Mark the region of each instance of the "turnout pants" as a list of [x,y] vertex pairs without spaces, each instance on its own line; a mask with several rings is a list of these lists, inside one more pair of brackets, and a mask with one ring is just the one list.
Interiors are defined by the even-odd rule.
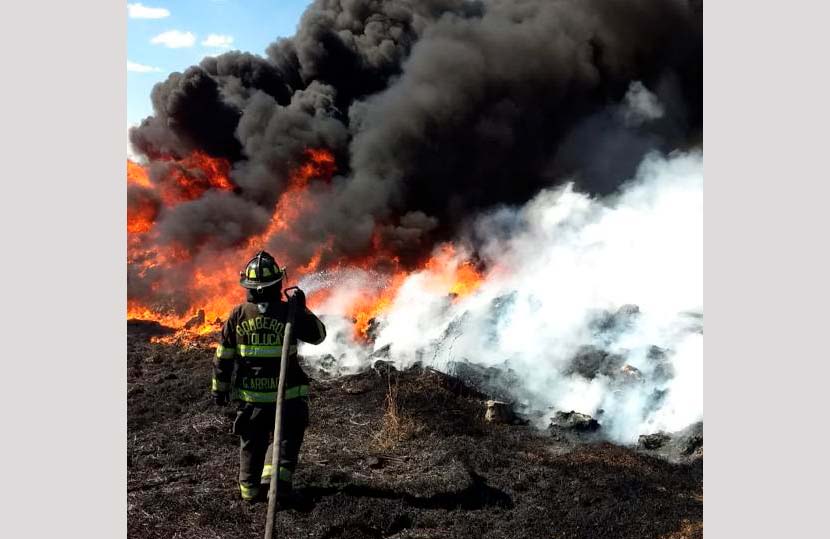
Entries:
[[267,492],[272,473],[278,473],[279,489],[280,493],[289,493],[293,486],[293,475],[296,468],[305,430],[308,424],[308,397],[296,397],[283,401],[282,440],[279,466],[278,470],[272,470],[273,433],[276,407],[275,405],[245,403],[238,411],[234,426],[234,433],[240,435],[240,461],[239,480],[240,492],[243,499],[252,500],[262,492]]

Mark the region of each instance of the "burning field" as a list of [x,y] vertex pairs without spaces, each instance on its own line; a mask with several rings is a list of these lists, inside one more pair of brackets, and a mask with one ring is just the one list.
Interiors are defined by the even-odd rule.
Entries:
[[[139,161],[127,161],[130,484],[131,537],[243,537],[264,517],[232,500],[235,451],[225,415],[208,407],[210,343],[232,307],[244,298],[237,278],[246,261],[261,248],[271,252],[328,327],[326,342],[299,349],[319,395],[301,462],[313,504],[291,515],[292,537],[510,537],[509,529],[535,530],[530,537],[682,537],[702,534],[702,442],[687,452],[666,433],[682,433],[702,422],[702,3],[687,0],[353,1],[316,0],[308,7],[293,37],[271,43],[264,57],[236,51],[207,59],[157,85],[151,95],[155,113],[129,132]],[[393,367],[410,430],[365,447],[359,442],[385,430]],[[574,410],[600,425],[588,435],[550,434],[549,427]],[[483,400],[507,401],[523,426],[483,424]],[[346,504],[359,519],[323,517],[331,504]],[[345,398],[345,383],[365,379],[369,390]],[[371,365],[387,365],[385,379]]]
[[[467,370],[463,378],[417,367],[400,372],[381,362],[375,368],[334,380],[306,365],[316,377],[312,385],[311,415],[295,483],[304,500],[277,513],[276,537],[354,538],[512,538],[516,537],[696,539],[702,537],[702,451],[701,438],[684,433],[667,441],[652,437],[633,448],[604,443],[595,433],[578,431],[580,423],[540,430],[528,425],[484,422],[483,394],[468,384],[483,372]],[[139,327],[131,327],[128,339],[128,536],[136,538],[245,538],[261,536],[266,516],[265,503],[249,505],[239,500],[237,488],[238,438],[230,433],[234,410],[215,408],[205,390],[210,378],[211,339],[205,337],[152,343]]]

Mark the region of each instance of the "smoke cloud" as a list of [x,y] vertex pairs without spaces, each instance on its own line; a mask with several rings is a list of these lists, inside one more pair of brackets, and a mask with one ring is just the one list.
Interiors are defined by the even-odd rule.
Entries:
[[[702,153],[692,151],[665,158],[649,154],[619,194],[599,199],[575,191],[573,183],[541,192],[521,208],[501,207],[477,218],[466,234],[467,253],[477,252],[490,271],[479,291],[453,302],[434,270],[412,274],[400,288],[388,312],[380,320],[374,344],[368,350],[350,339],[351,323],[345,319],[329,318],[330,336],[322,345],[301,350],[317,364],[340,373],[365,368],[373,354],[405,367],[418,362],[447,372],[465,365],[499,369],[494,387],[544,426],[556,411],[576,410],[597,417],[609,438],[633,443],[639,434],[678,430],[702,418]],[[371,284],[376,277],[352,271],[345,275],[314,276],[301,283],[310,290],[337,282],[336,293],[321,310],[332,313],[354,300],[348,295]],[[455,264],[466,257],[461,250]]]
[[[336,156],[338,177],[313,197],[328,209],[296,226],[299,236],[287,257],[305,264],[310,251],[302,245],[327,243],[323,263],[370,252],[378,235],[391,241],[405,264],[421,259],[437,241],[451,237],[477,211],[502,203],[521,204],[567,175],[581,192],[611,194],[650,150],[668,151],[694,140],[702,124],[702,63],[701,5],[683,0],[544,0],[434,1],[317,0],[304,13],[295,36],[269,45],[265,58],[236,50],[204,61],[159,83],[152,91],[153,114],[129,132],[135,150],[151,161],[182,158],[197,150],[229,160],[234,191],[221,199],[205,194],[204,208],[164,213],[164,233],[155,238],[194,253],[244,241],[243,237],[261,219],[248,217],[235,233],[206,236],[196,215],[239,216],[242,209],[270,211],[288,187],[290,170],[302,162],[305,149],[324,146]],[[633,113],[623,117],[616,111],[624,102]],[[278,237],[270,249],[286,251]]]
[[[238,292],[233,281],[246,256],[266,247],[292,272],[298,267],[319,268],[299,283],[310,296],[325,289],[328,337],[322,346],[307,350],[319,365],[345,373],[366,366],[370,354],[405,366],[418,362],[452,372],[493,371],[491,390],[510,399],[542,426],[556,410],[575,410],[595,416],[611,438],[629,442],[641,433],[682,428],[702,417],[702,359],[701,226],[702,154],[698,149],[702,127],[702,2],[695,0],[317,0],[307,8],[293,37],[272,42],[263,56],[233,50],[171,75],[152,90],[153,115],[129,130],[132,146],[146,163],[147,178],[136,178],[127,190],[130,228],[129,300],[179,315],[211,301],[217,290]],[[389,260],[406,269],[418,268],[447,239],[455,244],[455,253],[439,267],[410,274],[372,328],[373,345],[355,342],[353,321],[344,315],[363,294],[381,292],[390,283]],[[486,278],[475,294],[451,298],[446,277],[471,260]],[[335,162],[299,186],[296,175],[318,148]],[[388,256],[368,270],[351,263],[378,253]]]

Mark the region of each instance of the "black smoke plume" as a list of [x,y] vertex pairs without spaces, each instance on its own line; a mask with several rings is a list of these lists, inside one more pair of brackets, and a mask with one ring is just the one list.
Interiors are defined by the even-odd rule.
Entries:
[[[174,243],[193,253],[241,244],[247,236],[264,230],[282,192],[288,187],[290,169],[302,163],[305,149],[325,147],[337,157],[337,175],[330,184],[309,193],[324,211],[302,217],[288,246],[293,263],[305,263],[320,243],[329,242],[323,262],[367,253],[379,238],[408,262],[416,261],[437,241],[450,236],[475,211],[495,205],[523,203],[543,188],[574,177],[580,189],[601,195],[613,192],[632,172],[646,151],[668,151],[698,141],[702,127],[702,2],[691,0],[395,0],[316,0],[305,11],[295,36],[270,44],[264,57],[232,51],[170,76],[152,90],[153,115],[131,130],[130,138],[137,152],[151,161],[181,158],[196,150],[231,161],[232,192],[209,191],[197,199],[159,213],[157,241]],[[630,93],[638,87],[660,104],[661,114],[632,116],[625,103],[644,100]],[[145,288],[131,281],[131,291]]]

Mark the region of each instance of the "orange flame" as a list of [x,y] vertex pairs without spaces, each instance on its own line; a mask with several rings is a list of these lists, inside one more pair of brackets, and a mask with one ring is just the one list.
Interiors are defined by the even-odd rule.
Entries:
[[166,206],[173,206],[177,204],[198,198],[208,190],[213,189],[228,191],[233,190],[233,185],[228,178],[230,166],[227,160],[211,157],[199,151],[195,151],[187,157],[172,164],[169,174],[165,176],[160,195]]
[[[268,228],[264,233],[250,238],[245,245],[237,249],[230,249],[202,264],[187,277],[191,281],[186,290],[187,297],[177,299],[205,312],[205,323],[191,330],[196,334],[214,331],[218,328],[212,321],[226,317],[228,313],[243,297],[237,279],[240,263],[248,258],[253,251],[264,247],[276,234],[291,235],[291,223],[306,212],[316,211],[305,194],[310,182],[316,179],[328,181],[335,171],[335,158],[329,151],[322,149],[310,149],[305,152],[305,160],[290,173],[288,186],[277,202]],[[208,189],[231,190],[234,186],[228,178],[229,164],[224,160],[212,158],[199,151],[184,159],[170,162],[169,169],[157,186],[151,183],[146,171],[141,165],[128,161],[128,183],[146,188],[160,198],[160,202],[165,208],[199,197]],[[139,277],[150,271],[163,270],[191,260],[191,254],[185,250],[174,246],[146,245],[145,236],[150,238],[158,209],[149,200],[130,204],[128,211],[128,261]],[[164,308],[145,305],[134,299],[128,302],[128,317],[155,321],[171,327],[182,327],[195,313],[185,315],[167,314]],[[299,266],[296,272],[301,276],[318,269],[324,255],[321,248],[305,265]]]
[[397,272],[392,278],[388,286],[383,289],[378,293],[372,294],[362,294],[349,309],[349,314],[354,324],[354,337],[359,340],[366,341],[369,339],[369,331],[372,325],[372,321],[385,312],[390,308],[398,291],[406,279],[407,275],[405,272]]
[[455,301],[474,292],[482,283],[484,278],[475,268],[472,262],[466,259],[460,260],[455,248],[451,243],[445,243],[438,247],[430,258],[418,269],[412,272],[396,271],[392,277],[388,286],[376,294],[364,295],[352,305],[349,312],[355,326],[355,338],[364,341],[368,340],[372,320],[388,311],[401,287],[409,276],[418,273],[426,273],[428,286],[438,293],[451,295]]
[[325,149],[309,149],[304,152],[306,160],[290,174],[287,188],[280,197],[275,208],[268,229],[261,235],[250,239],[248,243],[248,250],[255,249],[267,243],[269,239],[280,233],[287,231],[292,223],[302,214],[315,209],[311,207],[306,194],[306,190],[311,180],[315,178],[329,180],[334,173],[335,161],[334,156]]
[[128,206],[128,219],[127,228],[128,234],[139,234],[144,233],[150,230],[154,223],[156,215],[156,208],[150,204],[140,204],[135,206],[132,205]]
[[142,166],[128,159],[127,162],[127,178],[128,184],[141,186],[147,188],[153,188],[148,175],[146,169]]
[[[184,315],[172,307],[150,306],[132,298],[128,303],[128,317],[156,321],[170,327],[181,328],[187,324],[191,327],[183,333],[194,336],[215,332],[220,327],[214,322],[224,318],[244,296],[237,279],[240,266],[255,251],[275,243],[286,244],[300,239],[293,227],[300,217],[320,211],[312,194],[313,184],[324,189],[335,173],[335,157],[326,149],[306,149],[301,162],[289,174],[287,186],[275,204],[270,223],[265,231],[248,239],[241,247],[214,254],[209,260],[200,260],[197,269],[189,269],[193,254],[181,247],[152,245],[153,229],[159,205],[166,207],[199,197],[209,189],[229,190],[235,188],[228,178],[229,163],[197,152],[184,159],[170,163],[165,176],[152,182],[143,166],[128,161],[128,183],[145,189],[151,194],[146,202],[134,203],[140,196],[132,197],[128,217],[128,259],[132,271],[142,277],[154,271],[176,276],[176,265],[188,268],[186,289],[170,300],[171,305],[189,306],[192,312]],[[388,284],[382,288],[362,291],[344,313],[354,321],[354,339],[368,341],[372,321],[389,310],[406,279],[414,273],[426,273],[430,287],[438,293],[450,295],[456,300],[474,292],[484,279],[471,261],[459,254],[454,246],[447,243],[436,249],[431,257],[413,270],[403,269],[398,257],[385,246],[379,228],[372,236],[372,253],[361,259],[327,261],[327,254],[332,252],[334,237],[327,240],[302,263],[298,260],[292,274],[301,277],[322,269],[362,268],[389,275]],[[310,307],[320,305],[332,292],[323,290],[309,298]],[[150,285],[156,297],[164,297],[164,281],[155,281]],[[193,317],[198,309],[204,310],[204,320],[195,324]],[[274,252],[277,260],[283,260],[286,253]]]
[[483,277],[476,269],[471,261],[465,259],[458,260],[459,256],[454,246],[449,243],[443,243],[423,267],[434,281],[434,286],[441,291],[446,291],[457,299],[464,297],[476,291],[483,282]]

